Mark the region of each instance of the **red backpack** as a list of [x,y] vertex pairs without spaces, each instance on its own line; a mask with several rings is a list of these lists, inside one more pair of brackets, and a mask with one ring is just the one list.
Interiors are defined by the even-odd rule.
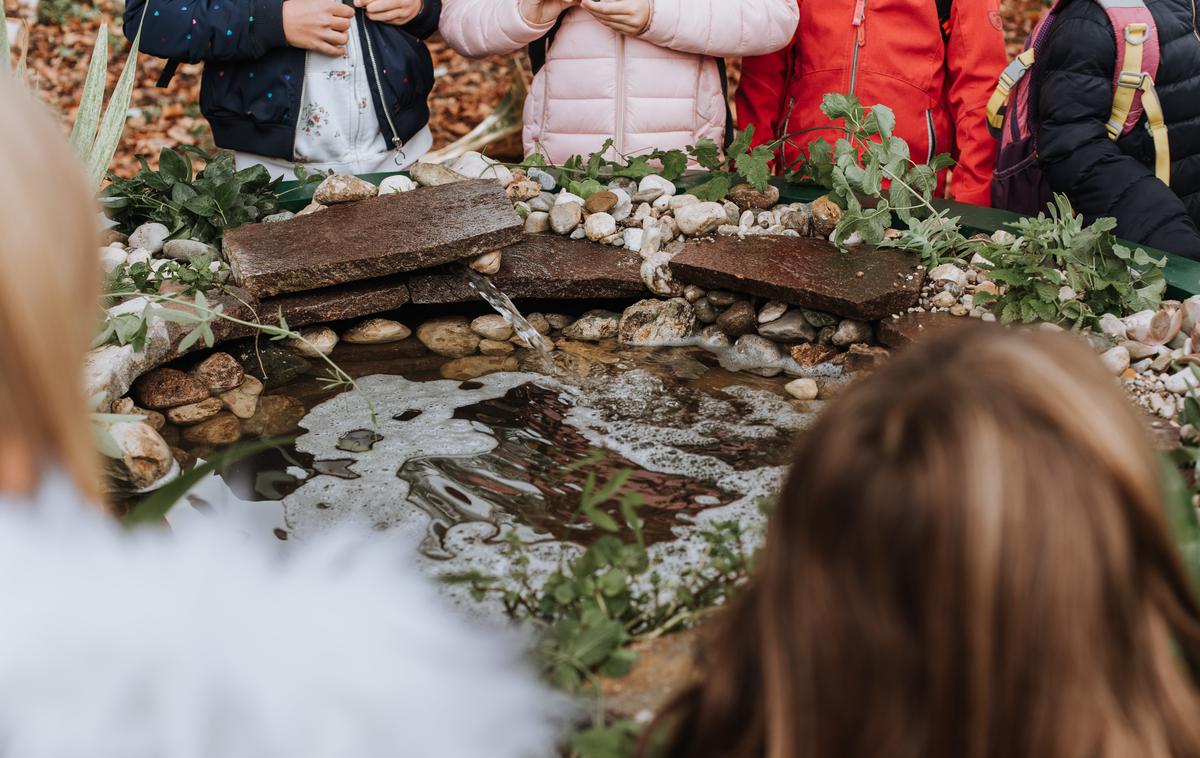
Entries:
[[[1034,28],[1022,54],[1012,61],[999,78],[999,83],[987,107],[989,125],[1000,142],[999,156],[992,187],[992,206],[1027,215],[1040,213],[1053,198],[1052,189],[1040,168],[1037,141],[1038,60],[1065,0],[1059,0],[1046,17]],[[1160,45],[1156,23],[1144,0],[1077,0],[1097,3],[1105,9],[1114,30],[1117,53],[1112,114],[1107,126],[1108,135],[1114,141],[1131,132],[1139,123],[1144,113],[1154,141],[1156,156],[1156,177],[1170,185],[1170,156],[1166,125],[1154,84],[1160,61]]]

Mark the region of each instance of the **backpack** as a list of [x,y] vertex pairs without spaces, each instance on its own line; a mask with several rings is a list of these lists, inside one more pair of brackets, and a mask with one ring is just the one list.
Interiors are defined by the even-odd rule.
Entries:
[[[987,106],[987,116],[990,129],[1000,142],[997,166],[992,186],[992,203],[994,207],[1028,215],[1038,214],[1053,200],[1053,192],[1040,167],[1037,140],[1039,121],[1036,104],[1038,95],[1037,62],[1060,11],[1067,0],[1058,0],[1047,16],[1034,28],[1023,53],[1010,63],[1001,75],[996,89]],[[1132,131],[1139,123],[1144,112],[1155,146],[1155,174],[1165,184],[1170,185],[1170,155],[1167,131],[1161,106],[1154,84],[1160,61],[1160,44],[1156,23],[1144,0],[1079,0],[1099,3],[1107,13],[1117,39],[1117,53],[1112,112],[1107,125],[1108,136],[1115,141]]]

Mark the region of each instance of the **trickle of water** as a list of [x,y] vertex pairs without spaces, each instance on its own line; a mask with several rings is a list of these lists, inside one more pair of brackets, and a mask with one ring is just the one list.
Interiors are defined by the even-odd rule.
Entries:
[[527,344],[537,352],[544,366],[545,373],[552,374],[557,373],[554,369],[554,364],[542,334],[536,330],[522,314],[509,297],[496,286],[489,277],[482,275],[464,264],[463,268],[470,287],[496,310],[522,339]]

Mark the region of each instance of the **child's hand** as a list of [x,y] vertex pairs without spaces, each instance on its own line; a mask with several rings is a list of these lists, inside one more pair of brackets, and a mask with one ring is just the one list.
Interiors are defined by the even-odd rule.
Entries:
[[520,0],[520,14],[530,23],[540,25],[548,23],[554,20],[566,10],[571,7],[579,4],[579,0]]
[[348,32],[354,12],[353,8],[334,0],[286,0],[282,6],[282,12],[285,36],[289,45],[335,57],[345,55],[345,46],[348,41]]
[[413,20],[421,11],[425,0],[353,0],[356,6],[364,9],[369,20],[396,25],[403,25]]
[[582,0],[581,7],[588,11],[602,24],[620,33],[635,36],[645,32],[650,23],[652,11],[652,0]]

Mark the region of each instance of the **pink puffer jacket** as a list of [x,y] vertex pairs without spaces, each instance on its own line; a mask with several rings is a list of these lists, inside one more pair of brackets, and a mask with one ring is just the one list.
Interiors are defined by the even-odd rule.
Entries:
[[[524,143],[527,154],[538,150],[558,165],[574,154],[585,155],[598,149],[607,138],[614,137],[616,153],[630,155],[656,148],[677,149],[707,137],[720,144],[724,134],[726,112],[716,57],[767,54],[790,44],[798,21],[797,0],[654,0],[651,21],[645,33],[633,38],[610,30],[582,8],[569,9],[547,55],[546,65],[536,77],[524,111]],[[443,0],[440,30],[447,42],[461,54],[471,57],[513,53],[546,35],[554,24],[533,25],[520,14],[517,0]]]

